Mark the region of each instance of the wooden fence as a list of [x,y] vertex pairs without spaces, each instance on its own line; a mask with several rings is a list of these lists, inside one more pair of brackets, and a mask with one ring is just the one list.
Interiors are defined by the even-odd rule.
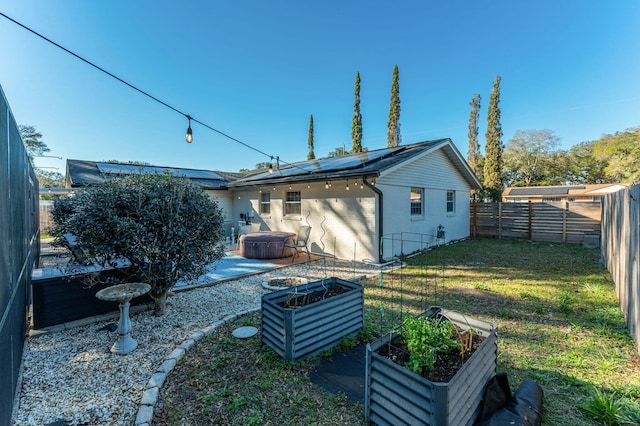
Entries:
[[599,243],[601,212],[601,202],[547,202],[499,203],[471,203],[470,235],[475,238],[508,238],[525,239],[533,241],[572,243],[582,243],[595,246]]
[[53,225],[51,214],[51,210],[53,209],[53,202],[43,202],[41,199],[39,207],[39,213],[40,229],[41,233],[48,234],[50,230]]
[[604,197],[603,202],[602,229],[603,242],[601,248],[603,262],[612,276],[621,309],[625,317],[627,326],[636,343],[638,352],[640,353],[640,198],[640,185],[635,185]]

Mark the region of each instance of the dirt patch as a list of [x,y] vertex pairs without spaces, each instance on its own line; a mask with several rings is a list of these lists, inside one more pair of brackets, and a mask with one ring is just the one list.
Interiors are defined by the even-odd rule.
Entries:
[[324,300],[344,293],[350,291],[349,289],[337,284],[329,284],[326,288],[308,293],[300,292],[290,293],[286,300],[279,305],[286,308],[293,307],[299,307],[304,306]]

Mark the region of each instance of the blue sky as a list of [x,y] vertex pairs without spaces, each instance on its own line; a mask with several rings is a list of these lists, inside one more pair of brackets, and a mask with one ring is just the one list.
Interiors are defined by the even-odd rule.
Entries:
[[[475,93],[481,94],[480,139],[483,150],[487,107],[495,76],[500,74],[503,142],[507,142],[517,130],[550,129],[561,138],[562,148],[640,125],[640,1],[620,0],[615,2],[574,0],[526,2],[509,0],[395,1],[186,1],[144,0],[140,1],[24,0],[2,3],[0,11],[183,112],[263,152],[290,162],[306,159],[309,116],[314,115],[315,156],[322,157],[341,145],[350,146],[356,71],[361,73],[361,108],[364,130],[363,145],[371,150],[385,147],[392,72],[396,63],[400,69],[401,129],[404,144],[449,136],[466,157],[469,103]],[[64,159],[143,161],[156,165],[231,171],[251,167],[270,158],[194,123],[194,143],[184,142],[187,118],[153,101],[0,17],[0,83],[18,123],[35,125],[56,158],[37,158],[36,166],[57,168],[64,174]]]

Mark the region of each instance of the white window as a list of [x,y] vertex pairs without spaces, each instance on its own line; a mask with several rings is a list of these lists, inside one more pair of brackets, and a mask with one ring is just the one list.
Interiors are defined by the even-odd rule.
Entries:
[[285,200],[284,211],[285,215],[301,215],[301,191],[288,191],[285,195]]
[[455,211],[455,191],[447,191],[446,208],[446,212],[449,213],[454,213]]
[[260,202],[260,214],[270,214],[270,193],[266,191],[261,193]]
[[423,216],[423,209],[424,191],[422,188],[418,188],[412,187],[410,194],[410,208],[411,216]]

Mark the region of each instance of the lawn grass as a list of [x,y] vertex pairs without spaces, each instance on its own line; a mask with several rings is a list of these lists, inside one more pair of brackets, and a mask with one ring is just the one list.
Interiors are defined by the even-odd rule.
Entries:
[[455,310],[498,325],[498,371],[507,373],[512,386],[516,387],[525,379],[535,380],[544,390],[544,425],[601,425],[582,408],[590,403],[595,388],[614,400],[619,396],[624,397],[629,421],[637,423],[640,418],[640,369],[635,345],[628,333],[616,297],[612,280],[599,261],[599,250],[587,249],[578,245],[569,245],[515,241],[476,240],[450,245],[406,260],[407,266],[384,276],[385,284],[395,282],[394,292],[385,288],[367,292],[369,305],[372,309],[386,299],[394,313],[398,311],[398,288],[401,281],[403,288],[403,311],[417,312],[432,301],[449,309]]
[[[635,345],[627,332],[609,273],[599,264],[599,251],[575,245],[489,240],[472,240],[444,246],[420,255],[405,259],[405,266],[364,281],[366,328],[362,336],[367,339],[385,332],[405,316],[420,313],[432,305],[439,305],[498,325],[498,372],[506,372],[514,390],[525,379],[535,380],[544,390],[544,425],[638,424],[640,417],[640,367]],[[228,328],[196,345],[168,379],[161,392],[160,424],[178,424],[186,419],[206,419],[214,406],[221,424],[251,424],[252,420],[261,424],[363,424],[363,406],[348,404],[343,398],[328,394],[310,383],[305,374],[317,361],[286,363],[254,339],[240,340],[228,339]],[[242,320],[259,326],[259,315]]]

